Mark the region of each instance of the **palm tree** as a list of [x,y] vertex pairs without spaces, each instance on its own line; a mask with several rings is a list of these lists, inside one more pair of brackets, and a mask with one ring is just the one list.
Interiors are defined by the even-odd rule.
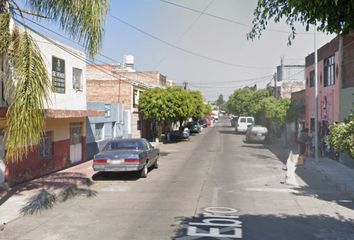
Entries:
[[38,144],[40,138],[44,135],[45,124],[44,107],[49,100],[48,94],[51,86],[46,68],[38,48],[25,26],[25,30],[20,32],[17,27],[12,27],[11,21],[15,16],[21,19],[26,27],[24,15],[29,14],[48,21],[54,21],[59,23],[60,28],[72,37],[82,43],[92,58],[99,51],[102,41],[104,21],[108,13],[109,4],[109,0],[26,0],[26,5],[27,9],[20,8],[16,0],[0,0],[0,79],[4,84],[8,98],[7,125],[5,133],[6,145],[7,149],[6,156],[6,161],[18,161]]

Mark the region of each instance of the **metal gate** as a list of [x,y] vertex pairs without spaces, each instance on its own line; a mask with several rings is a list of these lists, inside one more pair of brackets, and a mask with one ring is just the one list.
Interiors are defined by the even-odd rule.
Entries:
[[78,162],[82,160],[82,123],[74,123],[70,124],[70,157],[71,163],[73,163]]

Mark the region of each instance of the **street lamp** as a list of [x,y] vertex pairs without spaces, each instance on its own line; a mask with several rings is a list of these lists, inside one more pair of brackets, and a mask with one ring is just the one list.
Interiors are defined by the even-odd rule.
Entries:
[[314,125],[315,129],[315,160],[317,164],[319,162],[318,153],[318,71],[317,66],[318,58],[317,49],[316,30],[316,24],[315,22],[314,29],[314,64],[315,70],[314,68],[315,76],[315,127]]

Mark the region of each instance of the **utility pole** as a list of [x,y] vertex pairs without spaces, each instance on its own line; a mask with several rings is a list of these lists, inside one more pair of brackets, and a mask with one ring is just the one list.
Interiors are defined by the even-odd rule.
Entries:
[[315,136],[311,136],[314,137],[315,137],[315,160],[318,164],[319,160],[318,155],[318,74],[317,63],[318,59],[317,50],[316,29],[316,24],[315,22],[314,31],[314,64],[315,70],[314,68],[315,76],[315,127]]

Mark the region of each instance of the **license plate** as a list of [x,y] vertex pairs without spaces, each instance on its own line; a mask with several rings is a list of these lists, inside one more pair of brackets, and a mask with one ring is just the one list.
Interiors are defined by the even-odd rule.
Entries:
[[116,159],[114,160],[110,160],[110,163],[113,164],[119,164],[123,163],[123,159]]
[[262,133],[257,133],[257,136],[260,136],[258,137],[262,136]]

